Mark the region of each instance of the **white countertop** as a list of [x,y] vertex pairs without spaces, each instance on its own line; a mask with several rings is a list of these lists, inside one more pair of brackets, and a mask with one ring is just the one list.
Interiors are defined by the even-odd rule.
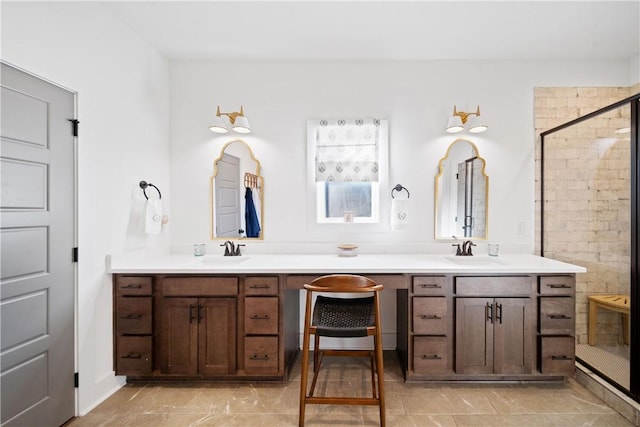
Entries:
[[188,255],[136,256],[129,254],[109,255],[107,262],[108,273],[141,274],[254,274],[367,273],[371,274],[398,273],[418,274],[423,273],[504,274],[524,274],[585,273],[587,269],[583,267],[529,254],[507,254],[494,257],[479,255],[468,257],[445,255],[421,254],[361,254],[355,257],[339,257],[334,254],[320,254],[308,255],[286,254],[270,255],[264,254],[235,257],[225,257],[221,255],[211,255],[200,257]]

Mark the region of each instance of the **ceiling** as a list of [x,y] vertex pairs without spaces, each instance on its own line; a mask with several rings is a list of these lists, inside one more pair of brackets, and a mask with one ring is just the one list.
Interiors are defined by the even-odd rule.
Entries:
[[100,3],[171,60],[335,59],[374,60],[420,60],[429,59],[470,60],[488,59],[493,60],[628,60],[640,53],[640,0],[607,1],[343,1],[105,1]]

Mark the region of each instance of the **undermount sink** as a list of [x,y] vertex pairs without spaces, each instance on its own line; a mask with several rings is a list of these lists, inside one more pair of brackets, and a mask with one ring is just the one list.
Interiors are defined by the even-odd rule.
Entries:
[[505,265],[506,263],[502,260],[495,257],[482,256],[478,257],[474,256],[450,256],[445,258],[450,261],[460,265]]
[[208,265],[231,265],[241,263],[246,261],[250,259],[250,257],[242,256],[205,256],[195,261],[199,264]]

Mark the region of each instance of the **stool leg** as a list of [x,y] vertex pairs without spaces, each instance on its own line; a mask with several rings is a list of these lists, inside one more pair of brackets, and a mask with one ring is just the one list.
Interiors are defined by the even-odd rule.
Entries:
[[377,378],[378,394],[380,414],[380,422],[381,427],[385,427],[386,423],[385,406],[384,383],[383,353],[382,348],[382,340],[380,335],[378,331],[375,338],[376,366]]
[[[372,391],[372,395],[374,399],[378,397],[377,390],[376,377],[377,367],[374,356],[376,352],[370,352],[370,365],[371,371]],[[375,342],[375,338],[374,336],[374,340]]]
[[380,423],[381,427],[386,427],[385,399],[384,388],[384,374],[383,351],[382,326],[380,312],[380,306],[378,293],[376,292],[374,296],[376,329],[374,337],[374,347],[376,355],[376,368],[378,380],[378,399],[380,414]]
[[301,380],[300,391],[299,414],[299,427],[303,427],[305,420],[305,411],[307,387],[307,383],[309,359],[310,335],[311,305],[311,292],[307,291],[307,297],[305,315],[305,319],[303,339],[303,344],[301,366]]

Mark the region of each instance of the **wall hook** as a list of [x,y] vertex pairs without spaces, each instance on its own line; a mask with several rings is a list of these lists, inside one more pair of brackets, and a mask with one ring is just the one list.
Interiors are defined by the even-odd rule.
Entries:
[[149,187],[153,187],[158,193],[159,199],[161,199],[162,198],[160,190],[156,186],[151,183],[145,182],[147,181],[142,180],[139,184],[140,188],[143,189],[143,193],[146,199],[148,200],[149,198],[146,193],[146,189]]

